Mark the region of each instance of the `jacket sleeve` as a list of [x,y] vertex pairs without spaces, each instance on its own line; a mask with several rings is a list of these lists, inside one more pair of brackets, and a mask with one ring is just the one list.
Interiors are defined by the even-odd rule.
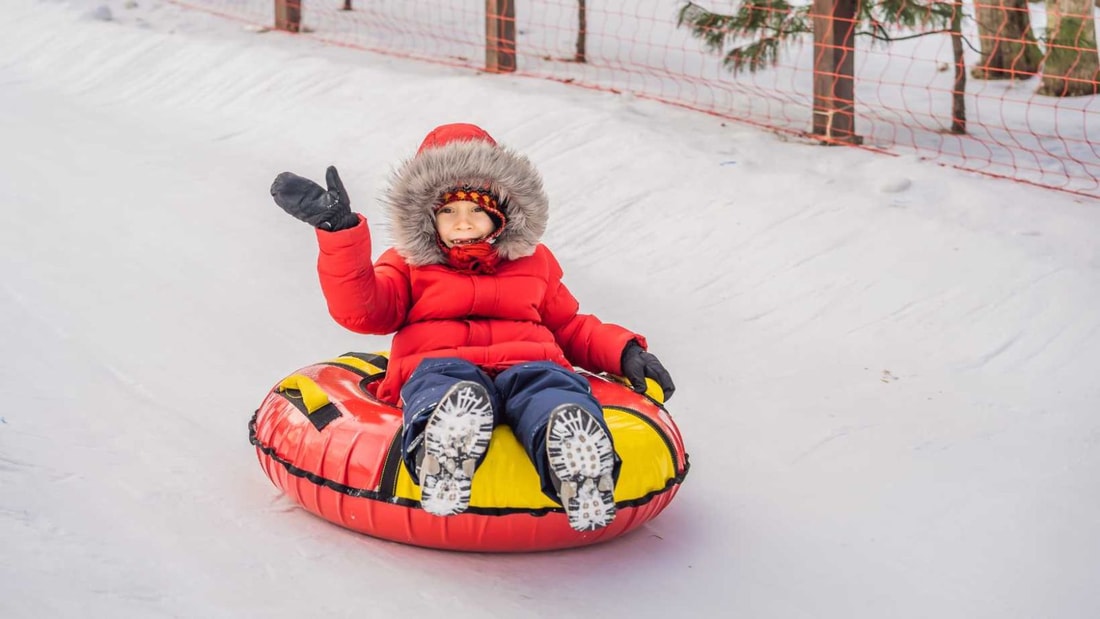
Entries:
[[562,270],[555,258],[546,248],[539,248],[546,253],[548,266],[547,293],[540,310],[545,324],[553,333],[558,344],[572,364],[594,372],[607,372],[621,375],[621,355],[629,340],[636,340],[644,349],[647,345],[645,337],[614,324],[601,322],[596,316],[578,313],[580,304],[562,282]]
[[371,237],[366,220],[360,216],[360,223],[355,227],[334,232],[320,230],[316,232],[319,249],[318,270],[321,286],[330,314],[337,323],[356,333],[384,335],[396,331],[405,322],[411,298],[408,267],[393,250],[388,250],[375,265],[371,261]]

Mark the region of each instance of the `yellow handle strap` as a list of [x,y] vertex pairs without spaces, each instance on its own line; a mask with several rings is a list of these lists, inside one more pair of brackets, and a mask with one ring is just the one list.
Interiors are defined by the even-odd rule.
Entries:
[[[658,403],[662,405],[665,403],[664,394],[663,390],[657,382],[651,378],[646,377],[646,389],[645,394]],[[633,387],[629,380],[624,377],[608,373],[607,376],[616,380],[627,387],[629,389],[633,390]]]
[[311,414],[330,404],[329,396],[315,381],[301,374],[295,374],[286,378],[278,385],[277,390],[288,397],[300,399],[306,410],[307,414]]
[[646,393],[649,397],[661,404],[665,403],[663,390],[655,380],[647,377],[646,382],[647,386]]

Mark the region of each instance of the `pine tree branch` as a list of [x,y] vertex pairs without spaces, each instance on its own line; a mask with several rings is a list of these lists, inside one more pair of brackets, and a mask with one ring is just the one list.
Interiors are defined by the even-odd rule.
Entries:
[[[712,12],[691,1],[685,2],[678,14],[678,27],[689,27],[693,36],[701,40],[708,51],[721,54],[733,43],[733,48],[724,54],[723,63],[734,75],[745,70],[752,72],[777,64],[780,44],[812,31],[811,6],[794,7],[785,0],[744,0],[735,13],[728,15]],[[932,34],[951,33],[951,25],[956,9],[955,3],[935,1],[922,3],[918,0],[864,0],[858,4],[856,19],[861,28],[855,35],[868,36],[877,41],[895,42]],[[893,28],[930,28],[938,29],[904,36],[890,36],[889,29]],[[973,50],[973,45],[964,38],[964,42]]]
[[[902,36],[891,36],[887,34],[880,35],[874,32],[856,31],[853,36],[867,36],[887,43],[914,39],[929,35],[938,34],[953,34],[951,28],[920,32]],[[963,36],[961,38],[963,43],[973,51],[981,53],[981,50],[973,45],[967,37]]]
[[756,39],[750,42],[735,46],[724,55],[723,64],[735,74],[746,69],[752,72],[777,63],[779,45],[783,42],[802,34],[810,33],[809,7],[793,7],[784,0],[746,0],[734,15],[724,15],[711,12],[692,2],[686,2],[679,13],[678,26],[688,25],[695,37],[701,39],[708,50],[721,53],[730,41],[742,39]]

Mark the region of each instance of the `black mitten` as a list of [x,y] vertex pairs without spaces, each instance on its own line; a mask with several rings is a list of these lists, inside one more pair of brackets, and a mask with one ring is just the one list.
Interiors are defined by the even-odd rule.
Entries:
[[326,172],[327,191],[313,181],[289,172],[284,172],[278,175],[271,186],[270,191],[277,205],[292,216],[317,228],[330,231],[344,230],[358,225],[359,217],[350,211],[350,201],[335,166],[329,166]]
[[669,400],[676,389],[668,372],[655,355],[644,350],[636,340],[631,340],[624,348],[621,359],[621,366],[624,377],[628,379],[635,392],[642,393],[646,391],[646,378],[653,378],[658,384],[664,393],[664,401]]

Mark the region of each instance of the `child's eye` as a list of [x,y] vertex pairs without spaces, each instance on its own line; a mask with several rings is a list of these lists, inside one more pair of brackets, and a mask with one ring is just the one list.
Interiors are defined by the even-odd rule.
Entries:
[[440,213],[444,213],[449,214],[454,212],[453,208],[444,206],[446,207],[442,207],[436,212]]
[[473,209],[473,212],[477,213],[482,212],[484,212],[484,208],[483,208],[479,206]]

